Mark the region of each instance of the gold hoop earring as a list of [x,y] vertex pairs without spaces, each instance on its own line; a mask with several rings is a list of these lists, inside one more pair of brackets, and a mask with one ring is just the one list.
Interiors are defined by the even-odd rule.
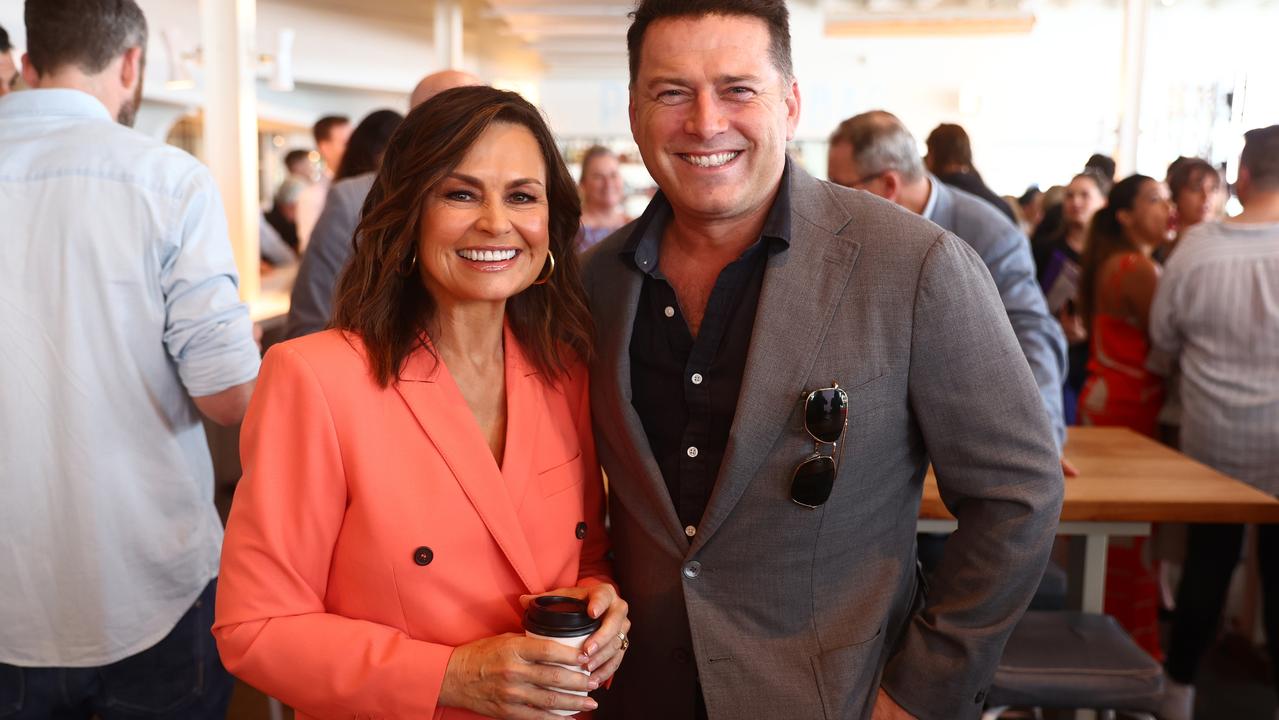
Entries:
[[411,275],[417,263],[417,252],[415,246],[410,262],[406,268],[402,268],[400,275],[406,277]]
[[533,285],[545,285],[554,273],[556,265],[555,259],[552,251],[548,247],[548,254],[549,270],[544,277],[540,277],[531,284]]

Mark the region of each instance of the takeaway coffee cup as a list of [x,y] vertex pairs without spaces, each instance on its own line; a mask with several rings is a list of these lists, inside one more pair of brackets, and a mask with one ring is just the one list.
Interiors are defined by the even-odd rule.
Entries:
[[[550,640],[579,650],[587,638],[601,626],[601,620],[590,617],[585,600],[563,596],[542,596],[533,599],[525,613],[524,626],[527,637]],[[588,675],[587,671],[579,666],[555,664],[560,667]],[[570,716],[579,712],[568,710],[549,710],[553,715]],[[583,696],[588,693],[555,688],[559,692]]]

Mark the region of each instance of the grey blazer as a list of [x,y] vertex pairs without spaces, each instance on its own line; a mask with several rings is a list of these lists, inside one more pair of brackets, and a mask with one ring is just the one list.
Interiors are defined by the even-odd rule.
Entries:
[[[603,697],[602,718],[692,719],[699,677],[710,719],[867,718],[880,682],[902,706],[924,720],[976,718],[1004,643],[1034,592],[1046,562],[1061,505],[1062,481],[1052,429],[988,272],[970,247],[924,219],[868,194],[819,182],[795,166],[791,179],[793,222],[790,248],[769,258],[730,440],[708,507],[693,540],[685,536],[631,400],[629,346],[642,276],[618,256],[634,225],[623,228],[587,255],[585,278],[598,333],[592,372],[592,405],[600,458],[610,480],[610,517],[617,578],[633,619],[632,643],[614,685]],[[814,449],[801,424],[801,394],[834,381],[848,390],[851,408],[838,476],[829,502],[813,510],[788,499],[792,472]],[[916,522],[923,479],[930,460],[936,468],[944,501],[960,520],[924,606],[915,557]]]
[[341,180],[331,187],[301,262],[292,292],[290,309],[286,327],[286,340],[326,329],[331,319],[334,293],[337,280],[353,251],[353,240],[363,205],[377,175],[371,172]]
[[1031,368],[1060,447],[1065,443],[1065,425],[1062,404],[1062,387],[1066,371],[1066,340],[1059,322],[1049,313],[1046,301],[1036,278],[1034,261],[1027,238],[1008,218],[980,197],[952,187],[932,177],[932,191],[936,194],[927,218],[962,239],[977,251],[992,276],[1019,344]]

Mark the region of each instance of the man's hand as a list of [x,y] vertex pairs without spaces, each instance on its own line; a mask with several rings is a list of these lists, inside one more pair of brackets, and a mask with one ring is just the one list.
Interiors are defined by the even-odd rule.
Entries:
[[1079,473],[1078,469],[1063,455],[1060,460],[1062,470],[1065,477],[1077,477]]
[[918,720],[917,718],[899,706],[881,687],[878,691],[876,701],[872,715],[872,720]]

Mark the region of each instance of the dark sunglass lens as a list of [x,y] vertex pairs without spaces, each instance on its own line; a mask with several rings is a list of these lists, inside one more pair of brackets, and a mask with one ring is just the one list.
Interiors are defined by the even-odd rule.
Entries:
[[832,457],[822,456],[807,460],[796,469],[791,490],[791,497],[794,502],[809,507],[816,507],[825,503],[829,497],[833,487],[835,476],[835,465]]
[[847,394],[840,388],[827,388],[810,393],[805,406],[805,421],[808,432],[821,442],[833,443],[838,441],[845,425],[847,410]]

